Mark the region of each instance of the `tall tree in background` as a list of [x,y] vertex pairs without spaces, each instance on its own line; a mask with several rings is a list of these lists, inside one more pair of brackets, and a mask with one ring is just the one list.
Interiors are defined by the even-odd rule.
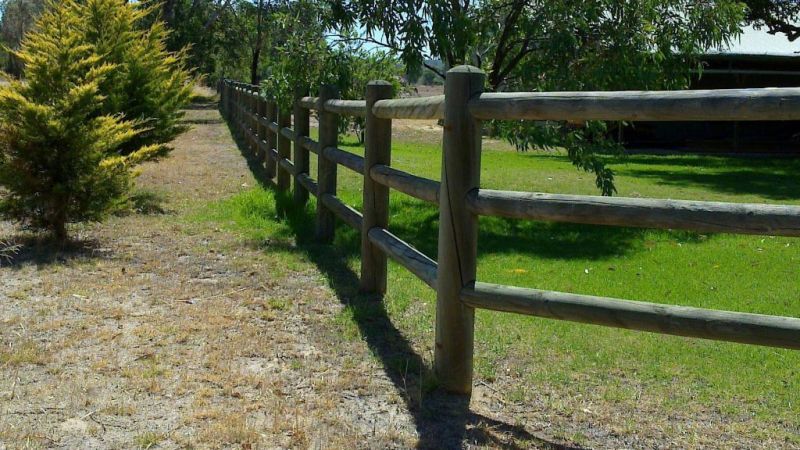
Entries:
[[748,7],[747,17],[749,22],[757,29],[766,28],[767,32],[771,34],[784,34],[788,40],[793,42],[800,37],[800,1],[796,0],[745,0]]
[[[25,34],[32,26],[44,8],[45,0],[0,0],[0,45],[4,46],[11,50],[18,50]],[[0,51],[0,53],[6,53],[3,69],[7,74],[17,77],[21,76],[22,72],[22,64],[13,54]]]
[[[736,0],[539,0],[330,0],[340,33],[363,30],[362,39],[398,52],[413,73],[423,65],[443,76],[445,72],[425,62],[427,58],[441,58],[446,69],[459,64],[473,64],[487,71],[488,90],[550,91],[683,88],[688,84],[690,71],[697,63],[693,58],[708,49],[726,45],[740,33],[745,11],[744,5]],[[613,172],[606,168],[598,152],[615,150],[615,146],[607,138],[604,123],[570,124],[537,124],[516,122],[498,125],[494,128],[524,150],[530,146],[566,147],[574,164],[584,170],[595,173],[598,187],[607,195],[614,193]]]

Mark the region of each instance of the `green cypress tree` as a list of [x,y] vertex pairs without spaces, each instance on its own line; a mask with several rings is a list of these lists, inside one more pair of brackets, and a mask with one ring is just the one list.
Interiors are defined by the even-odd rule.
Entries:
[[67,1],[50,4],[16,54],[25,66],[26,79],[0,88],[0,208],[3,215],[35,229],[49,230],[59,242],[67,240],[67,223],[100,220],[124,203],[132,182],[136,165],[166,154],[168,148],[152,138],[147,145],[131,145],[152,122],[145,123],[141,116],[128,117],[119,107],[119,100],[127,98],[119,76],[127,70],[123,62],[117,63],[96,42],[120,37],[109,34],[94,40],[87,38],[87,17],[102,21],[100,15],[90,16],[91,7],[109,0]]
[[103,62],[115,65],[116,69],[101,86],[101,91],[108,97],[104,104],[104,111],[110,114],[123,113],[127,119],[138,120],[139,135],[124,145],[123,152],[132,151],[142,145],[169,142],[186,129],[179,122],[183,115],[182,109],[191,99],[193,83],[191,72],[187,68],[186,62],[188,57],[185,51],[174,53],[168,51],[166,43],[169,33],[163,20],[151,20],[160,10],[160,4],[151,2],[128,3],[117,0],[82,0],[84,20],[83,24],[86,42],[94,45]]

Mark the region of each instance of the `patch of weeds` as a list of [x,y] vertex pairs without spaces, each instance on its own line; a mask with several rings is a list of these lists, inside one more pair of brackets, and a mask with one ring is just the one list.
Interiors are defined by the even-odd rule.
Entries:
[[134,441],[137,448],[142,449],[149,449],[154,447],[160,443],[164,439],[164,435],[160,433],[152,432],[146,432],[137,436]]
[[227,415],[221,421],[213,423],[209,428],[202,433],[202,441],[209,443],[224,444],[241,444],[243,447],[248,444],[252,444],[258,442],[260,436],[257,430],[248,422],[246,417],[242,415]]
[[17,255],[22,247],[20,244],[13,243],[9,241],[4,240],[0,240],[0,266],[4,262],[8,263],[12,261],[15,255]]
[[497,375],[497,367],[494,359],[479,356],[475,358],[474,363],[474,369],[476,374],[481,378],[490,383],[495,382]]
[[0,365],[18,366],[27,364],[44,365],[49,359],[45,351],[34,342],[30,341],[26,341],[19,345],[8,350],[4,350],[0,351]]
[[334,323],[339,332],[339,336],[348,341],[354,341],[360,339],[361,335],[357,323],[356,323],[354,311],[350,308],[345,308],[338,312],[337,312],[334,318]]
[[271,310],[284,311],[288,310],[291,306],[291,301],[287,299],[275,298],[269,298],[266,302],[266,304]]
[[126,378],[146,380],[152,380],[169,374],[168,370],[161,365],[158,357],[154,356],[147,356],[143,358],[144,364],[138,367],[127,367],[121,371],[121,375]]
[[108,407],[102,410],[104,414],[116,416],[132,416],[136,411],[135,407],[127,404],[116,404]]

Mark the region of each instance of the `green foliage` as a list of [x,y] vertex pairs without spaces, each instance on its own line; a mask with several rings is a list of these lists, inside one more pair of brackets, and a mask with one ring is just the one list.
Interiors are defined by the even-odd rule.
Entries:
[[[3,214],[33,228],[51,231],[59,241],[66,239],[66,225],[72,222],[101,220],[109,213],[124,206],[137,164],[165,155],[169,150],[162,141],[178,130],[168,109],[180,107],[188,96],[188,80],[179,64],[180,57],[163,52],[163,35],[157,25],[140,32],[134,26],[147,10],[113,0],[89,0],[80,2],[69,0],[50,4],[15,55],[25,66],[26,79],[0,88],[0,184],[5,190],[1,209]],[[152,106],[154,101],[166,101],[168,106]],[[154,93],[161,88],[168,93]]]
[[86,42],[94,46],[104,63],[113,64],[117,69],[102,82],[101,91],[107,97],[103,104],[103,112],[110,114],[123,113],[127,119],[137,120],[139,133],[123,146],[123,152],[128,153],[144,145],[167,143],[186,129],[178,122],[183,116],[182,107],[189,103],[192,92],[191,73],[186,67],[186,51],[171,53],[166,49],[167,29],[162,21],[154,21],[146,28],[140,27],[155,10],[147,4],[128,4],[114,0],[87,0],[82,8],[84,19],[83,31]]
[[324,10],[318,2],[301,0],[276,11],[271,15],[267,47],[269,51],[264,56],[264,62],[262,88],[263,92],[278,103],[279,108],[291,108],[296,89],[309,89],[323,84],[336,82],[336,75],[332,72],[331,58],[332,54],[324,37],[324,25],[321,20]]
[[[269,53],[264,56],[262,91],[278,103],[279,108],[291,108],[297,90],[314,89],[323,84],[334,84],[340,89],[340,97],[344,99],[363,99],[367,83],[372,80],[385,80],[392,83],[396,94],[404,87],[402,81],[403,67],[399,60],[390,53],[382,51],[369,51],[349,45],[345,41],[332,47],[324,38],[325,24],[323,19],[327,12],[319,3],[302,1],[273,12],[270,17]],[[363,118],[347,118],[340,122],[343,131],[352,130],[363,139],[361,131],[364,125]]]
[[[744,14],[743,4],[736,0],[718,0],[711,2],[688,0],[593,0],[576,3],[568,0],[489,0],[484,2],[431,0],[424,1],[356,0],[338,0],[332,9],[342,30],[362,29],[370,42],[380,37],[387,48],[401,49],[404,62],[414,71],[429,57],[442,59],[446,68],[465,63],[479,66],[487,72],[488,90],[531,91],[670,89],[686,88],[696,54],[727,44],[739,33]],[[609,195],[614,191],[613,172],[606,169],[598,153],[620,149],[602,135],[603,124],[546,124],[506,123],[491,125],[494,130],[524,150],[531,146],[567,148],[575,166],[595,173],[602,192]]]
[[[344,99],[364,99],[367,85],[370,81],[378,80],[391,82],[394,95],[398,95],[407,86],[402,82],[403,68],[401,62],[390,53],[379,51],[367,51],[363,49],[345,45],[341,45],[332,50],[328,66],[335,75],[335,83],[340,89],[340,96]],[[353,131],[361,144],[364,140],[365,117],[347,117],[340,121],[340,132]]]
[[756,29],[766,28],[770,34],[782,33],[786,36],[788,40],[793,42],[800,38],[800,2],[792,0],[746,0],[747,8],[747,21],[752,23]]

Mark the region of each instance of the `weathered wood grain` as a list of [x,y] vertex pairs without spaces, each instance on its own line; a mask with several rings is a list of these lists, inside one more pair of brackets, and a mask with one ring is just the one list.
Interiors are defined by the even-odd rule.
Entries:
[[336,147],[326,147],[323,151],[324,156],[330,160],[351,170],[362,175],[364,172],[364,158],[360,156],[343,150]]
[[371,242],[387,255],[399,263],[432,288],[436,290],[437,270],[437,263],[410,245],[383,228],[375,227],[369,230],[368,235]]
[[505,286],[485,283],[476,283],[465,288],[461,295],[464,302],[473,307],[620,328],[683,336],[794,349],[800,349],[800,319],[659,304]]
[[479,189],[469,193],[466,199],[472,212],[481,215],[547,221],[663,229],[681,229],[702,232],[721,232],[741,234],[800,236],[800,206],[711,202],[553,194],[516,192]]
[[310,169],[309,160],[309,150],[303,146],[303,139],[308,137],[310,129],[310,116],[309,111],[300,105],[301,100],[307,95],[308,91],[304,86],[295,90],[295,101],[293,110],[294,130],[293,153],[293,158],[295,169],[295,179],[293,195],[293,201],[302,208],[307,202],[309,197],[309,193],[306,187],[299,182],[298,176],[304,174],[308,174]]
[[271,179],[277,176],[277,159],[272,156],[273,155],[272,150],[277,148],[277,137],[272,126],[276,122],[278,113],[276,104],[273,102],[267,102],[266,109],[266,119],[267,135],[266,174]]
[[304,96],[299,100],[299,104],[302,108],[307,110],[312,109],[312,110],[317,108],[318,101],[318,97],[314,97]]
[[380,100],[373,105],[372,110],[376,117],[386,119],[443,119],[445,114],[444,99],[444,95],[415,98],[396,99]]
[[316,197],[318,194],[318,185],[309,175],[304,173],[301,173],[296,175],[296,181],[303,186],[308,193]]
[[[291,131],[291,111],[287,109],[280,109],[278,116],[278,128],[280,131],[278,134],[278,144],[277,148],[279,157],[279,161],[289,161],[291,157],[291,140],[293,137],[293,131],[290,137],[283,133],[284,128]],[[292,174],[285,170],[279,170],[277,180],[277,188],[282,191],[288,191],[291,187]]]
[[319,147],[318,142],[314,140],[307,136],[302,136],[300,140],[302,147],[311,152],[318,155],[319,153]]
[[282,171],[286,173],[290,176],[294,176],[295,174],[295,168],[294,164],[291,160],[284,158],[280,158],[279,161],[279,166],[282,170]]
[[445,87],[445,118],[443,140],[443,158],[439,202],[438,273],[435,338],[435,367],[438,378],[446,390],[456,393],[469,394],[472,388],[472,370],[474,338],[474,309],[462,303],[460,297],[462,288],[476,280],[478,218],[466,206],[466,193],[478,188],[480,179],[481,125],[469,113],[467,106],[470,99],[481,93],[486,76],[479,69],[468,66],[459,66],[447,72]]
[[325,110],[342,116],[366,117],[366,100],[328,100],[324,106]]
[[392,97],[392,85],[384,81],[371,81],[366,88],[366,106],[365,153],[360,172],[363,177],[363,227],[361,235],[361,267],[360,290],[365,293],[384,295],[387,287],[387,255],[373,244],[369,237],[369,231],[374,228],[387,228],[389,220],[389,188],[376,182],[369,176],[370,168],[381,165],[389,165],[391,160],[391,148],[392,126],[391,120],[377,118],[372,112],[372,107],[378,101]]
[[[337,180],[337,164],[320,154],[318,158],[318,196],[320,200],[327,194],[336,196]],[[338,127],[339,119],[338,115],[327,111],[319,111],[319,148],[336,147],[338,142]],[[327,244],[333,240],[335,231],[335,217],[332,211],[326,207],[323,201],[317,201],[316,228],[316,240]],[[338,98],[338,89],[333,85],[325,85],[320,88],[318,104],[323,104],[329,100]]]
[[421,177],[416,176],[406,172],[398,170],[386,165],[379,164],[372,167],[370,171],[370,177],[375,181],[383,185],[430,203],[438,204],[439,200],[440,183],[436,181]]
[[628,121],[727,121],[800,120],[800,88],[757,88],[747,89],[664,91],[571,92],[495,93],[484,93],[470,102],[469,110],[478,119],[524,120],[561,120],[574,121],[597,120]]
[[338,217],[345,223],[356,230],[361,231],[363,226],[362,214],[353,208],[343,202],[337,197],[331,194],[326,193],[319,196],[321,203]]

